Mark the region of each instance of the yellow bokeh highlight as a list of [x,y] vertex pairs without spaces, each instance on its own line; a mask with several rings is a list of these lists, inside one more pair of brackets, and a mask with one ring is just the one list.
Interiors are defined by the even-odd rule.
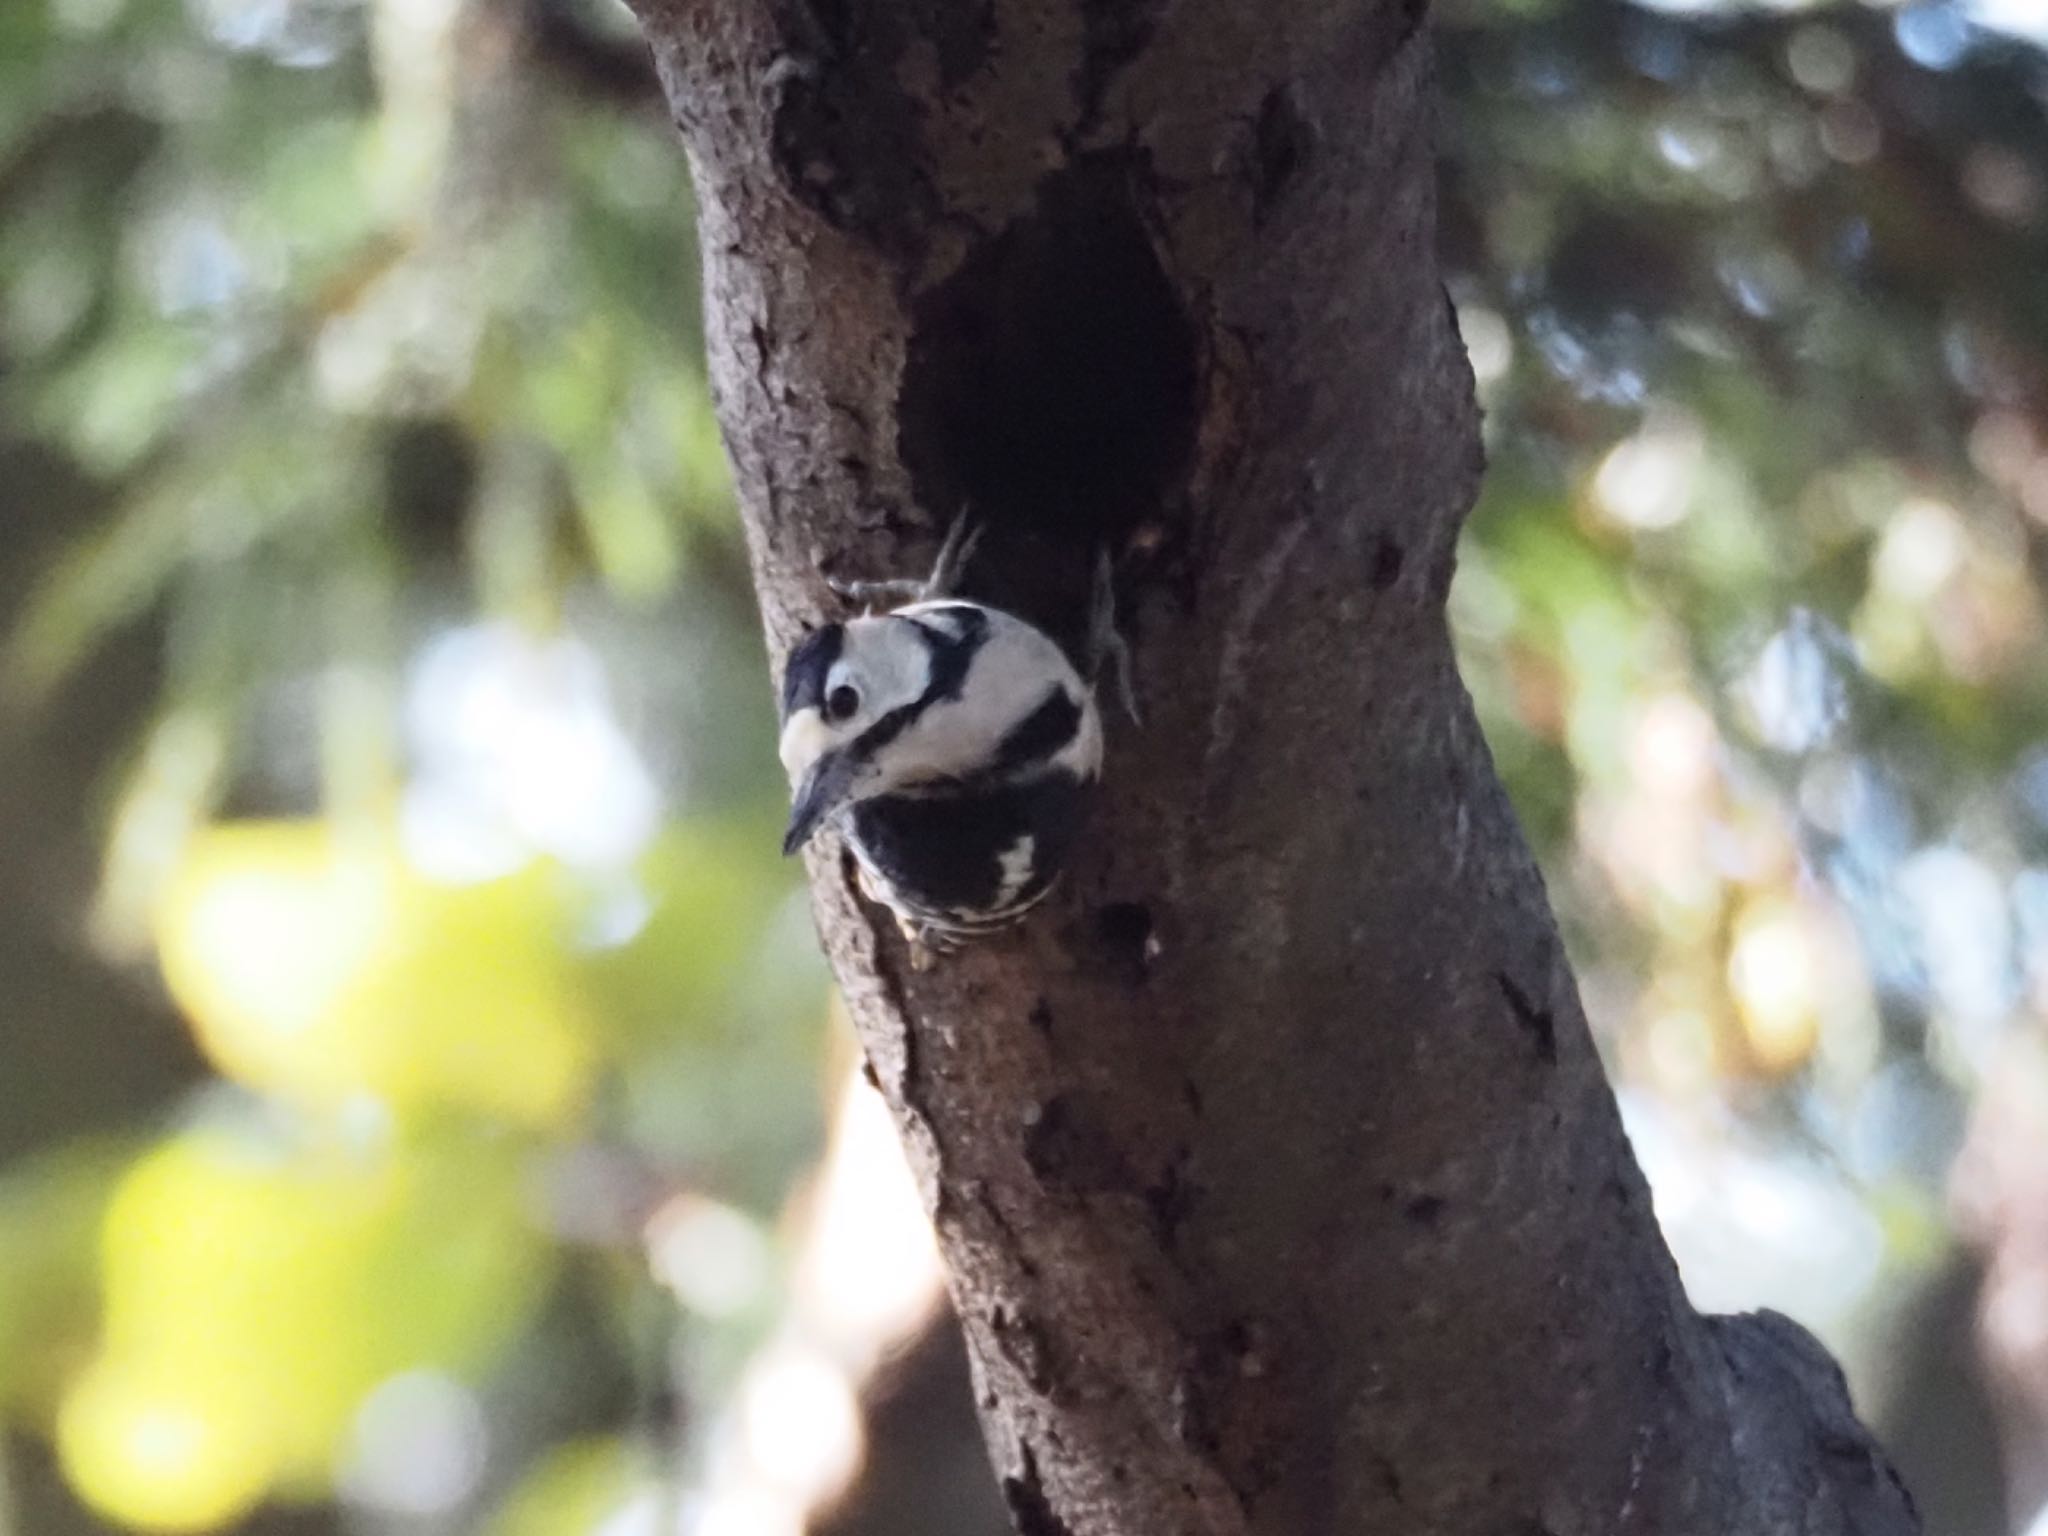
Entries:
[[149,1358],[194,1377],[224,1376],[267,1385],[280,1402],[278,1460],[318,1467],[366,1383],[353,1362],[376,1344],[380,1318],[364,1314],[364,1273],[377,1244],[403,1219],[405,1169],[395,1158],[365,1162],[333,1157],[295,1163],[244,1145],[224,1133],[173,1139],[137,1162],[110,1205],[103,1255],[105,1349],[116,1358]]
[[1751,1057],[1758,1066],[1771,1073],[1790,1072],[1811,1057],[1820,1032],[1824,962],[1814,925],[1795,903],[1768,898],[1752,903],[1737,923],[1728,963],[1728,980]]
[[163,1141],[132,1164],[109,1202],[101,1235],[103,1322],[99,1359],[72,1383],[58,1414],[58,1442],[68,1475],[86,1499],[114,1518],[145,1529],[202,1530],[226,1521],[268,1493],[327,1489],[365,1396],[393,1375],[415,1370],[473,1371],[522,1326],[543,1293],[551,1267],[546,1235],[528,1219],[523,1160],[502,1137],[370,1148],[279,1141],[222,1127],[198,1127]]
[[593,1437],[561,1444],[542,1458],[502,1502],[487,1527],[488,1536],[586,1536],[603,1529],[635,1490],[645,1485],[660,1468],[646,1468],[617,1438]]
[[558,1126],[574,1115],[587,1096],[593,1066],[590,1034],[564,934],[568,914],[555,868],[539,860],[508,876],[467,885],[427,880],[406,863],[391,831],[312,821],[253,821],[212,826],[198,834],[157,908],[154,937],[166,982],[210,1059],[230,1078],[314,1109],[337,1109],[368,1094],[399,1111],[454,1106],[538,1127]]
[[260,1405],[226,1375],[197,1373],[150,1364],[106,1358],[85,1372],[66,1399],[58,1422],[58,1450],[73,1485],[96,1511],[124,1525],[150,1531],[203,1531],[227,1524],[250,1512],[263,1497],[275,1466]]

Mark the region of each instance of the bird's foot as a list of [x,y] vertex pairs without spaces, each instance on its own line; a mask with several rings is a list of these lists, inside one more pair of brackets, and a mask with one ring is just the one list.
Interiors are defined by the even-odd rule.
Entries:
[[1105,545],[1098,557],[1091,596],[1089,636],[1090,683],[1098,683],[1105,664],[1113,670],[1119,701],[1135,725],[1143,724],[1135,693],[1132,652],[1116,621],[1113,561],[1109,550]]
[[923,585],[921,595],[924,601],[952,595],[958,590],[960,579],[982,536],[982,527],[974,523],[969,512],[963,509],[955,518],[944,539],[931,571]]
[[932,600],[951,595],[957,590],[961,574],[979,542],[981,530],[964,510],[956,517],[943,540],[930,573],[925,578],[847,579],[824,573],[827,586],[841,599],[872,608],[879,604],[898,604]]

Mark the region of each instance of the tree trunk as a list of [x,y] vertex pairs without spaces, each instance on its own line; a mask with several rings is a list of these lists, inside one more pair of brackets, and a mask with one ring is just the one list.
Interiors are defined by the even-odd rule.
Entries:
[[1436,267],[1431,58],[1419,0],[639,0],[699,187],[711,366],[774,652],[836,605],[820,576],[917,574],[963,504],[987,529],[967,590],[1073,634],[1097,549],[1111,547],[1146,725],[1113,722],[1097,835],[1056,898],[1021,930],[919,972],[831,847],[811,854],[820,928],[937,1220],[1002,1487],[1024,1536],[1168,1536],[1172,1533],[1909,1533],[1911,1503],[1848,1408],[1838,1371],[1808,1336],[1781,1318],[1701,1319],[1687,1305],[1620,1127],[1543,894],[1455,669],[1443,604],[1481,460],[1471,380]]

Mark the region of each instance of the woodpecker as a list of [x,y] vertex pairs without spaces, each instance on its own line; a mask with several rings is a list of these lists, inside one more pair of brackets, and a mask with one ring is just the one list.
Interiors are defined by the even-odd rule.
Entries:
[[856,861],[864,893],[890,910],[920,957],[1016,922],[1048,894],[1087,824],[1100,781],[1104,732],[1095,689],[1105,658],[1114,662],[1125,705],[1135,717],[1126,650],[1114,624],[1107,552],[1097,566],[1086,678],[1051,636],[1011,613],[952,595],[979,536],[963,516],[951,529],[926,579],[832,584],[841,595],[860,602],[908,597],[904,605],[815,629],[792,650],[782,676],[780,756],[794,792],[783,852],[795,853],[823,826],[837,825]]

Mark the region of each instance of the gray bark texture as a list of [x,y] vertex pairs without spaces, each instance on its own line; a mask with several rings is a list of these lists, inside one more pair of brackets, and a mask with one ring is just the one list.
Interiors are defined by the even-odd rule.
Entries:
[[1850,1410],[1839,1371],[1808,1335],[1779,1317],[1701,1318],[1684,1299],[1594,1051],[1543,892],[1456,671],[1444,613],[1457,532],[1482,468],[1471,378],[1436,266],[1431,47],[1417,0],[638,0],[699,189],[710,364],[774,654],[837,604],[822,577],[919,574],[962,505],[987,529],[966,590],[1074,636],[1097,549],[1110,546],[1146,724],[1111,721],[1105,800],[1087,853],[1027,926],[916,972],[886,916],[862,903],[832,839],[810,855],[819,922],[877,1080],[894,1108],[941,1235],[998,1477],[1022,1536],[1148,1536],[1394,1532],[1441,1536],[1727,1533],[1888,1536],[1917,1529],[1908,1497]]

